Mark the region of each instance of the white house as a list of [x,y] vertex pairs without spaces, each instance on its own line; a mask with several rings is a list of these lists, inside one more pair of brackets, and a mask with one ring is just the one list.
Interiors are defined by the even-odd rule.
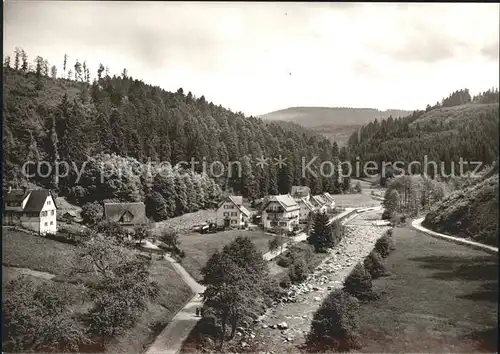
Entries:
[[305,198],[301,198],[296,200],[300,208],[299,217],[299,222],[302,223],[306,223],[310,214],[310,213],[315,211],[315,208],[310,201]]
[[262,220],[264,229],[270,229],[277,227],[287,231],[292,231],[294,226],[299,225],[300,209],[299,204],[288,194],[286,195],[276,195],[269,198],[264,208],[262,215]]
[[3,224],[10,225],[20,226],[24,228],[32,230],[40,234],[53,233],[54,235],[57,231],[57,208],[54,197],[50,191],[46,189],[37,189],[33,190],[25,189],[10,189],[4,191],[4,211]]
[[333,197],[330,193],[326,192],[322,194],[322,196],[326,203],[325,205],[326,205],[329,211],[333,211],[335,208],[335,201]]
[[293,198],[297,200],[297,199],[304,198],[308,201],[310,200],[310,188],[306,186],[292,186],[291,193],[290,193]]
[[327,203],[321,195],[314,195],[316,196],[312,196],[310,200],[311,204],[315,207],[317,211],[321,212],[325,212],[328,210]]
[[246,226],[249,222],[251,214],[247,208],[243,206],[243,200],[242,196],[229,196],[224,200],[222,201],[218,208],[216,217],[217,221],[217,226],[231,227],[236,228],[242,228]]

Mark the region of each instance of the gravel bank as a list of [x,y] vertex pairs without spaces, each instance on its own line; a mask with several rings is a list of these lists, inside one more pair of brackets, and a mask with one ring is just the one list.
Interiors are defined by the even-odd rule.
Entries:
[[[362,261],[372,250],[376,242],[389,227],[382,227],[350,224],[346,226],[346,235],[336,249],[330,251],[325,259],[308,278],[305,282],[291,287],[288,292],[289,296],[285,301],[263,315],[252,331],[248,333],[240,333],[241,341],[241,349],[246,350],[268,352],[301,352],[297,347],[305,342],[305,336],[309,332],[312,316],[325,298],[331,291],[342,287],[343,281],[358,262]],[[376,212],[364,214],[361,218],[373,218]]]

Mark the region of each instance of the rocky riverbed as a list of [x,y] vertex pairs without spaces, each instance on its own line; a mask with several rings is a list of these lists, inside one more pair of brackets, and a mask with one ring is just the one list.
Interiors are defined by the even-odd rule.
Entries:
[[309,331],[313,315],[324,299],[332,290],[342,288],[343,281],[358,262],[362,261],[372,250],[376,242],[389,227],[380,227],[371,225],[368,221],[378,218],[381,211],[375,211],[360,215],[352,222],[347,225],[345,237],[335,249],[329,251],[328,255],[310,276],[302,283],[291,287],[283,301],[273,308],[268,310],[257,322],[252,330],[237,332],[240,339],[240,347],[242,351],[283,353],[281,352],[300,352],[299,348],[305,341],[305,337]]

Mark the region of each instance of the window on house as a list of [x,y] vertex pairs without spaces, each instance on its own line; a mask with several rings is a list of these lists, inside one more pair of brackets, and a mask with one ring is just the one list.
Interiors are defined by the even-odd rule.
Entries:
[[51,205],[51,201],[47,201],[47,205]]
[[53,221],[50,221],[50,225],[53,225]]
[[48,226],[48,222],[45,222],[44,225],[47,226]]
[[286,226],[287,225],[286,222],[281,222],[280,221],[279,226]]
[[237,213],[235,212],[231,212],[231,216],[237,216]]
[[229,216],[229,213],[227,212],[223,212],[223,216]]
[[53,209],[51,212],[52,217],[55,213],[55,211]]
[[47,211],[42,211],[41,213],[41,217],[43,217],[47,216]]

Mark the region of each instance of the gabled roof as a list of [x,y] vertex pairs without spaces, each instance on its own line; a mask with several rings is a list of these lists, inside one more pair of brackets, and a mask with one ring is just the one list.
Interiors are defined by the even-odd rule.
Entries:
[[334,202],[334,198],[333,197],[330,193],[326,192],[324,193],[323,194],[323,199],[324,199],[329,202]]
[[318,205],[322,205],[326,204],[326,202],[321,195],[314,195],[316,196],[312,196],[312,198]]
[[48,197],[51,197],[55,207],[57,210],[57,206],[55,200],[49,190],[45,189],[36,189],[31,192],[28,200],[25,206],[24,211],[33,212],[40,212],[45,204]]
[[244,216],[250,217],[251,215],[250,211],[244,206],[243,205],[243,197],[241,196],[228,196],[224,201],[220,203],[219,207],[224,204],[227,200],[231,201],[236,207],[238,209],[244,214],[246,215]]
[[229,196],[228,198],[237,206],[242,206],[243,204],[243,197],[241,196]]
[[250,211],[244,206],[242,204],[239,208],[240,211],[244,214],[246,215],[244,216],[250,217],[251,215]]
[[299,208],[299,206],[295,200],[288,194],[284,195],[277,195],[271,196],[266,204],[266,208],[269,203],[273,202],[277,202],[287,211],[293,210]]
[[132,220],[129,222],[132,224],[143,224],[148,222],[145,211],[145,207],[144,203],[140,202],[135,202],[133,203],[104,203],[104,214],[105,218],[111,221],[119,222],[123,215],[128,212],[132,215]]
[[315,208],[313,204],[305,198],[301,198],[297,200],[298,205],[299,204],[302,204],[306,206],[310,211],[313,211]]
[[28,199],[23,210],[20,205],[14,209],[10,207],[6,207],[10,210],[22,211],[31,212],[40,212],[43,208],[48,197],[50,196],[52,199],[54,207],[57,209],[57,205],[54,198],[51,193],[49,189],[25,189],[27,190],[19,189],[12,189],[10,190],[4,190],[4,202],[8,203],[11,202],[15,202],[22,203],[27,197]]
[[72,217],[77,217],[77,215],[76,211],[72,210],[68,210],[64,212],[63,215],[63,216],[68,215]]

